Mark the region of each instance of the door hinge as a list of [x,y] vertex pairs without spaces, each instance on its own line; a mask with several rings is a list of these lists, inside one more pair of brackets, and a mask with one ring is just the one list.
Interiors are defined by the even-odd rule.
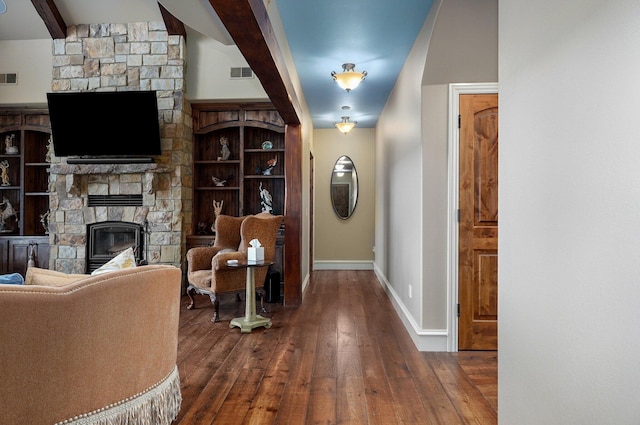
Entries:
[[461,116],[459,113],[458,118],[458,129],[462,128],[461,127]]
[[461,214],[461,210],[459,209],[457,209],[457,220],[458,224],[460,222]]
[[458,302],[457,307],[457,317],[460,317],[460,305]]

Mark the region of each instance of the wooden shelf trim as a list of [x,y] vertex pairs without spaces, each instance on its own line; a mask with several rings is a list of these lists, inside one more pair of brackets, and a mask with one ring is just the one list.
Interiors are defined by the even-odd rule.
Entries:
[[200,186],[195,188],[195,190],[221,190],[219,191],[226,190],[238,190],[241,188],[237,186]]
[[286,177],[283,175],[259,175],[255,174],[257,175],[244,175],[244,178],[247,179],[283,179]]

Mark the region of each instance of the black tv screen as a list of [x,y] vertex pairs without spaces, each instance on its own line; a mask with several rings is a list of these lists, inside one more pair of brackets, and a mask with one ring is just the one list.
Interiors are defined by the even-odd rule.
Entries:
[[155,91],[124,91],[120,92],[59,92],[47,94],[54,151],[56,156],[76,157],[80,159],[97,159],[103,162],[118,159],[126,161],[136,162],[161,153],[160,133],[157,100]]

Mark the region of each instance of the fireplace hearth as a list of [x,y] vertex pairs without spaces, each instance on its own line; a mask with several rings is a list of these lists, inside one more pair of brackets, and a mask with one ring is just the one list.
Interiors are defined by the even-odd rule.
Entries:
[[89,274],[106,263],[121,252],[129,248],[133,248],[137,263],[140,264],[145,260],[143,255],[144,251],[144,227],[137,223],[121,221],[105,221],[93,223],[87,225],[87,257],[86,270]]

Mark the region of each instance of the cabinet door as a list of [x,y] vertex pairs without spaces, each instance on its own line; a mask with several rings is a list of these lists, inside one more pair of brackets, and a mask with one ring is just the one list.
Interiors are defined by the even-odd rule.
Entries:
[[49,258],[49,246],[48,239],[42,238],[13,238],[8,240],[8,252],[7,273],[19,273],[25,275],[30,254],[33,249],[35,266],[42,268],[48,268]]
[[9,244],[8,240],[4,239],[0,239],[0,274],[6,274],[8,273],[7,269],[8,253],[8,244]]

